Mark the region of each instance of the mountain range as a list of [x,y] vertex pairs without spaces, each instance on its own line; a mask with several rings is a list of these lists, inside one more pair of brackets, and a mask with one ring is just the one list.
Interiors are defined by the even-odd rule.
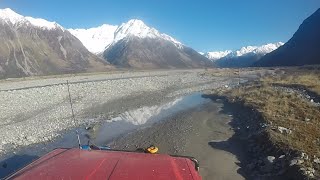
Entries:
[[234,51],[230,50],[222,51],[216,51],[204,53],[201,53],[209,59],[213,61],[216,66],[221,67],[247,67],[252,65],[265,55],[277,49],[285,43],[279,42],[276,43],[270,43],[265,45],[259,46],[246,46]]
[[132,19],[125,23],[123,23],[119,26],[107,25],[105,24],[97,28],[83,29],[68,29],[72,34],[79,38],[88,49],[107,60],[109,62],[117,67],[145,69],[166,68],[198,68],[208,66],[212,66],[212,64],[207,58],[202,56],[197,52],[191,48],[186,46],[177,40],[167,34],[161,33],[154,28],[147,26],[143,21],[136,19]]
[[72,73],[99,71],[108,71],[117,67],[122,68],[152,69],[167,68],[196,68],[212,66],[212,62],[191,48],[184,45],[170,36],[148,26],[140,20],[134,19],[122,24],[118,26],[104,24],[100,27],[87,29],[67,29],[55,22],[51,22],[43,19],[23,16],[8,8],[0,10],[0,78],[20,77],[27,76]]
[[304,21],[298,30],[288,42],[284,44],[281,42],[268,44],[261,46],[247,46],[235,51],[230,50],[204,53],[199,53],[170,36],[160,32],[156,29],[148,26],[142,21],[137,19],[133,19],[119,25],[112,25],[104,24],[98,27],[86,29],[67,29],[55,22],[51,22],[43,19],[24,16],[20,15],[8,8],[0,10],[0,78],[20,77],[27,76],[72,73],[86,72],[107,71],[117,68],[156,69],[195,68],[214,67],[212,66],[226,67],[269,66],[283,66],[313,64],[319,64],[320,54],[320,10],[318,10],[312,15]]
[[96,71],[104,71],[112,68],[109,63],[98,57],[90,52],[83,46],[81,42],[68,31],[58,24],[54,22],[50,22],[42,19],[22,16],[7,8],[7,9],[0,9],[0,35],[1,39],[0,44],[0,78],[19,77],[26,76],[55,74],[72,73]]

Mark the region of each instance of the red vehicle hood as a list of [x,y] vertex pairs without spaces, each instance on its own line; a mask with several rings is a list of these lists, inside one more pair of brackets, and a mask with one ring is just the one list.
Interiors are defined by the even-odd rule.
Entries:
[[89,151],[77,149],[56,149],[43,157],[32,163],[8,178],[9,179],[68,179],[89,179],[87,180],[106,179],[114,180],[123,179],[138,180],[147,179],[157,180],[159,179],[166,180],[170,179],[197,180],[201,178],[195,169],[192,161],[186,158],[176,157],[172,157],[168,155],[125,152],[115,151],[105,151],[95,150]]

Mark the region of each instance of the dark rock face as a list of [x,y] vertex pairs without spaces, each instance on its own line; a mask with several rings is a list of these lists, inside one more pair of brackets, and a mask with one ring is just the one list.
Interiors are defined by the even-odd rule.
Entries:
[[268,54],[261,58],[258,62],[253,65],[256,66],[296,66],[316,64],[320,64],[320,9],[319,9],[304,21],[300,26],[298,30],[289,41],[282,46],[276,50]]
[[211,62],[205,57],[199,54],[199,53],[192,49],[184,46],[181,48],[176,47],[172,42],[161,39],[151,38],[141,38],[130,36],[113,44],[103,53],[103,57],[110,63],[119,67],[134,68],[141,69],[178,68],[197,68],[209,66],[212,66]]
[[25,76],[70,73],[93,71],[101,71],[106,70],[111,67],[108,63],[88,51],[77,38],[72,35],[67,31],[60,28],[52,29],[45,29],[33,26],[29,24],[20,24],[16,25],[0,20],[0,78],[21,77]]
[[222,58],[216,61],[215,60],[215,65],[219,67],[225,68],[242,67],[247,67],[251,66],[260,59],[263,55],[254,54],[250,55],[237,57],[233,57],[229,58],[229,57]]

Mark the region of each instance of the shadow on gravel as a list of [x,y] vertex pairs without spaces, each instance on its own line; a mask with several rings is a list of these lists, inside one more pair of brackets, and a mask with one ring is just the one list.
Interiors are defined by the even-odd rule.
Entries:
[[240,105],[236,103],[229,103],[224,97],[213,95],[203,95],[204,98],[208,98],[215,102],[219,102],[223,104],[222,110],[219,112],[221,113],[230,115],[232,118],[230,122],[228,123],[235,133],[232,137],[225,141],[219,141],[207,142],[212,148],[222,150],[230,153],[236,156],[239,161],[240,162],[236,164],[240,167],[237,172],[241,175],[246,179],[250,179],[250,175],[248,173],[245,169],[249,161],[250,163],[248,152],[247,154],[248,137],[251,131],[255,131],[258,127],[253,126],[259,126],[260,122],[255,123],[251,123],[253,127],[247,126],[249,120],[254,119],[258,121],[260,119],[261,113],[255,112],[251,109]]
[[0,162],[0,179],[1,179],[11,174],[25,166],[35,160],[39,158],[38,156],[22,155],[16,155],[14,156],[13,156]]

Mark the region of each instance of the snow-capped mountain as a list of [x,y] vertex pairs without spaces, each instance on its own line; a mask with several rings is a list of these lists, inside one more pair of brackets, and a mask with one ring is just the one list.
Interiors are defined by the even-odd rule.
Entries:
[[154,28],[148,27],[143,21],[136,19],[132,19],[125,23],[123,23],[119,26],[115,25],[111,25],[105,24],[101,26],[95,28],[85,29],[67,29],[82,42],[87,49],[93,53],[97,54],[101,53],[105,50],[112,44],[114,44],[123,39],[127,37],[132,36],[140,38],[154,38],[152,39],[158,38],[170,41],[178,48],[182,48],[182,43],[181,43],[170,36],[166,34],[161,33]]
[[278,42],[276,43],[271,43],[264,45],[261,46],[256,48],[253,52],[255,54],[262,54],[264,55],[273,51],[277,49],[281,46],[285,44],[282,42]]
[[40,18],[26,17],[19,14],[18,14],[9,8],[4,8],[6,9],[0,9],[0,18],[3,22],[14,25],[21,26],[28,25],[32,25],[40,28],[49,30],[58,28],[64,31],[64,28],[55,22],[50,22],[46,20]]
[[226,56],[232,52],[231,50],[227,50],[225,51],[221,51],[211,52],[203,53],[202,55],[206,56],[207,58],[214,61],[220,59],[221,59],[221,58]]
[[1,39],[0,44],[0,78],[29,76],[34,75],[41,75],[65,73],[93,71],[100,70],[106,70],[109,65],[104,60],[89,52],[76,37],[57,23],[38,18],[28,17],[23,16],[16,13],[7,7],[6,9],[0,9],[0,35]]
[[115,32],[118,27],[119,26],[114,25],[104,24],[98,27],[86,29],[68,29],[71,33],[72,34],[77,37],[90,52],[97,54],[102,53],[108,45],[110,45],[113,41]]
[[114,41],[111,43],[116,43],[121,40],[127,37],[132,36],[140,38],[148,38],[155,39],[157,38],[169,41],[173,43],[176,47],[181,48],[183,47],[182,43],[176,40],[170,36],[166,34],[160,32],[154,28],[149,27],[142,21],[137,19],[134,19],[130,20],[126,23],[121,24],[116,30],[114,34]]
[[277,49],[285,43],[279,42],[276,43],[270,43],[265,45],[259,46],[246,46],[234,51],[228,50],[224,51],[208,52],[203,55],[207,57],[207,58],[213,61],[217,66],[222,67],[241,67],[250,66],[257,61],[263,56]]
[[114,33],[114,38],[113,42],[109,44],[103,54],[103,57],[112,64],[122,67],[145,68],[179,68],[202,67],[211,64],[209,60],[192,49],[184,45],[172,37],[166,34],[160,32],[154,28],[147,26],[142,20],[133,19],[119,26]]
[[262,56],[275,50],[284,44],[285,43],[279,42],[275,43],[270,43],[265,45],[259,46],[252,46],[242,47],[241,49],[234,51],[227,55],[227,57],[233,58],[231,57],[237,57],[253,55],[262,55]]
[[218,60],[225,57],[229,58],[233,58],[237,57],[255,55],[262,55],[262,56],[273,51],[283,45],[285,43],[279,42],[275,43],[270,43],[265,45],[259,46],[249,46],[243,47],[237,50],[233,51],[229,50],[223,51],[218,51],[208,52],[203,55],[207,57],[207,58],[213,60],[213,61]]

